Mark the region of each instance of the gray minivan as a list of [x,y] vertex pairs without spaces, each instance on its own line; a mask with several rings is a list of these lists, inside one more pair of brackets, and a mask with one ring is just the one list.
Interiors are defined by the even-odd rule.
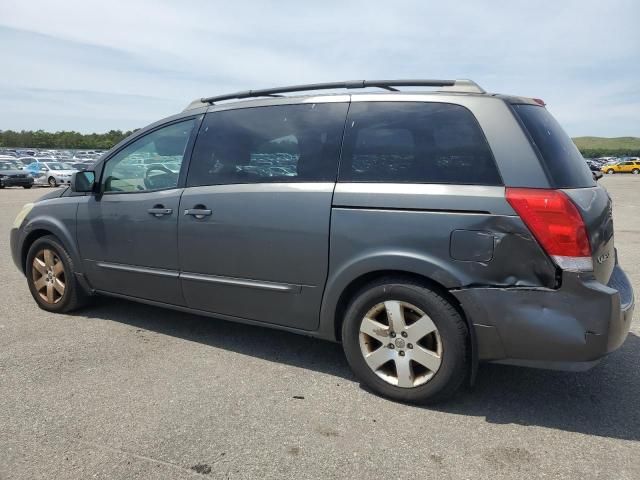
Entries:
[[[634,303],[633,292],[615,254],[611,199],[595,179],[575,146],[538,99],[488,94],[470,80],[398,80],[331,83],[242,92],[197,100],[184,111],[138,131],[105,154],[92,171],[76,172],[70,188],[53,192],[22,209],[11,231],[12,256],[39,307],[51,312],[68,312],[85,304],[91,295],[108,295],[249,324],[263,325],[340,342],[357,378],[381,395],[408,402],[434,402],[449,397],[474,376],[479,360],[566,370],[587,369],[624,342],[630,327]],[[369,91],[319,94],[319,90],[365,88]],[[435,87],[434,91],[398,91],[405,86]],[[285,94],[299,91],[313,92],[300,97]]]

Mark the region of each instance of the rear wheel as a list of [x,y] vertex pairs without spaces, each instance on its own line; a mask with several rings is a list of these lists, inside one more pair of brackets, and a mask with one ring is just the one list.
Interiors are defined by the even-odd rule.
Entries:
[[54,176],[48,178],[48,183],[50,187],[55,187],[57,186],[57,182]]
[[32,185],[26,185],[22,187],[25,189],[31,189],[32,187]]
[[52,312],[66,312],[74,310],[86,304],[87,297],[75,277],[72,259],[59,241],[54,236],[45,236],[36,240],[31,246],[27,255],[26,264],[26,274],[30,292],[40,308]]
[[632,174],[636,175],[640,173],[640,170],[636,169],[633,169],[632,172]]
[[414,403],[432,403],[446,399],[457,392],[467,377],[468,368],[467,351],[467,327],[457,310],[441,295],[419,284],[392,278],[388,278],[367,286],[358,293],[347,309],[342,330],[343,347],[348,361],[359,380],[381,395],[397,400]]

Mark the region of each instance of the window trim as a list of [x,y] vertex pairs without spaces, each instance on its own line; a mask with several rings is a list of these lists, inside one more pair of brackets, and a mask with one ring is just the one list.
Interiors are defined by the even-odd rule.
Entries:
[[484,130],[478,119],[469,107],[452,101],[416,100],[409,100],[405,99],[399,100],[375,99],[357,101],[351,104],[370,104],[381,103],[385,104],[392,103],[400,104],[449,105],[460,107],[468,112],[479,131],[491,157],[491,160],[497,174],[500,183],[493,185],[489,185],[481,183],[441,182],[429,182],[419,181],[404,182],[381,180],[377,180],[359,181],[351,179],[345,180],[341,179],[341,171],[347,164],[344,160],[344,152],[346,147],[347,131],[349,123],[352,119],[352,105],[349,107],[344,128],[340,154],[340,160],[337,179],[337,183],[385,184],[398,183],[409,185],[413,184],[420,185],[462,185],[491,186],[504,187],[505,183],[493,150]]
[[[108,155],[98,166],[99,172],[96,172],[98,190],[96,195],[124,195],[150,193],[184,188],[186,179],[186,174],[197,135],[204,117],[204,112],[200,114],[185,116],[157,125],[152,128],[138,132],[119,147]],[[136,141],[163,128],[190,120],[195,120],[188,140],[186,145],[183,159],[181,165],[176,186],[166,188],[125,192],[111,191],[104,191],[103,177],[107,163],[110,161],[123,150]]]

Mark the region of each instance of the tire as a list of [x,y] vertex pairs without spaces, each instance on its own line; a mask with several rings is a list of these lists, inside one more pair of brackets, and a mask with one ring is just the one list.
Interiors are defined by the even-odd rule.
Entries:
[[[454,395],[467,379],[470,365],[468,357],[468,330],[464,320],[454,306],[441,295],[425,286],[406,279],[391,277],[369,284],[358,292],[347,307],[342,328],[343,349],[349,364],[358,379],[376,393],[391,399],[409,403],[426,404],[442,401]],[[388,311],[397,312],[401,307],[403,314],[395,316],[406,319],[407,328],[398,334],[391,325],[399,326],[403,323],[394,323],[388,320]],[[437,329],[425,336],[410,329],[418,325],[418,331],[428,332],[431,328]],[[368,365],[387,361],[375,370]],[[373,332],[371,336],[361,331]],[[378,322],[371,323],[369,317]]]
[[52,176],[53,177],[49,177],[47,182],[50,187],[57,187],[57,183],[56,179]]
[[[88,301],[88,297],[78,282],[74,273],[73,261],[64,247],[56,237],[49,235],[37,239],[30,247],[27,255],[25,272],[29,289],[34,299],[40,308],[50,312],[61,313],[73,311],[85,305]],[[47,285],[39,290],[36,280],[41,280],[49,275],[49,269],[54,277],[51,286]],[[43,252],[49,250],[53,257],[50,263],[48,257]],[[60,283],[64,286],[63,292],[58,291]],[[34,262],[37,256],[39,268],[36,268]],[[61,282],[56,284],[55,278]],[[50,298],[49,291],[53,291]],[[58,272],[62,269],[62,275]],[[62,267],[58,267],[60,263]]]
[[633,169],[632,172],[632,174],[636,175],[640,173],[640,170],[636,169]]
[[0,184],[0,189],[4,189],[5,187],[5,185],[1,183]]
[[606,173],[610,175],[613,174],[614,174],[614,170],[612,169],[608,169]]
[[22,187],[25,189],[31,189],[32,187],[32,185],[26,185]]

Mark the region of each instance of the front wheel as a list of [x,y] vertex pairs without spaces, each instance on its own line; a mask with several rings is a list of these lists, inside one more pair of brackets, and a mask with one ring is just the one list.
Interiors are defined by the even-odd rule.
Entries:
[[32,187],[32,185],[24,185],[23,188],[26,189],[31,189]]
[[49,177],[48,179],[48,183],[50,187],[57,187],[57,182],[55,178],[53,177]]
[[343,347],[348,361],[358,379],[380,395],[396,400],[413,403],[434,403],[452,396],[460,389],[466,379],[469,366],[467,355],[467,327],[459,312],[440,294],[422,285],[399,279],[388,278],[365,287],[352,301],[346,311],[342,332]]
[[83,306],[87,299],[87,296],[78,282],[74,273],[73,261],[62,244],[53,236],[44,236],[36,240],[31,246],[27,255],[25,271],[30,292],[40,308],[52,312],[68,312]]
[[614,170],[612,169],[608,169],[606,173],[610,175],[613,174],[614,174]]
[[633,169],[632,172],[632,174],[636,175],[640,173],[640,170],[636,169]]

